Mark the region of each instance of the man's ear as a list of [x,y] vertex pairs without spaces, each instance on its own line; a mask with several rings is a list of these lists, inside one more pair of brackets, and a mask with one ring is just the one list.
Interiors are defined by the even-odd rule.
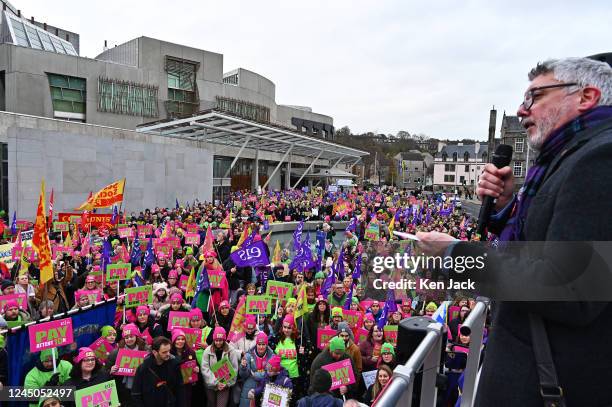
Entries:
[[601,98],[601,91],[597,88],[592,86],[588,86],[582,89],[580,100],[578,107],[579,112],[583,112],[589,110],[595,107],[599,102]]

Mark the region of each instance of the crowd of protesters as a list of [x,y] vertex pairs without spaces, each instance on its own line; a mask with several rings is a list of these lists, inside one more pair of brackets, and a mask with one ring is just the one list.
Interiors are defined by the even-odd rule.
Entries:
[[[361,264],[366,242],[398,240],[393,232],[440,231],[463,240],[473,240],[474,222],[444,196],[413,196],[405,191],[389,188],[381,190],[353,189],[331,193],[322,190],[273,192],[258,195],[239,191],[223,202],[206,203],[196,201],[180,206],[127,213],[119,212],[112,227],[71,227],[69,232],[50,232],[52,245],[70,246],[71,252],[57,255],[53,262],[54,278],[42,286],[36,252],[26,259],[22,255],[11,268],[3,266],[2,296],[23,292],[27,297],[27,306],[21,308],[15,300],[6,301],[1,311],[3,332],[26,323],[91,305],[90,292],[98,290],[104,300],[118,297],[114,323],[101,327],[99,334],[113,349],[104,361],[90,347],[60,347],[55,368],[53,350],[40,352],[39,362],[22,380],[25,387],[64,385],[83,388],[114,379],[123,406],[259,406],[267,383],[291,390],[291,406],[330,406],[356,402],[371,404],[385,388],[396,365],[396,338],[384,327],[396,325],[404,318],[416,315],[433,316],[444,299],[413,292],[396,292],[390,305],[387,293],[369,296]],[[447,371],[451,378],[444,394],[438,395],[444,405],[454,405],[460,393],[457,384],[464,368],[469,339],[457,330],[475,304],[471,298],[455,298],[456,315],[446,311],[443,316],[448,326]],[[293,285],[289,297],[274,299],[271,314],[245,315],[244,307],[245,296],[264,294],[267,281],[275,280]],[[276,243],[270,225],[287,222],[316,221],[320,242],[311,241],[306,230],[294,237],[294,245]],[[264,241],[271,264],[263,267],[237,266],[231,255],[248,241]],[[149,352],[134,376],[117,375],[116,357],[122,348]],[[349,359],[356,382],[332,389],[332,377],[322,366]],[[114,263],[132,263],[131,279],[109,283],[99,277],[107,257]],[[124,310],[124,289],[151,284],[153,302]],[[181,327],[167,328],[171,311],[189,312],[189,328],[201,328],[202,336],[191,341]],[[145,246],[151,237],[146,232],[138,238],[142,225],[150,225],[152,238],[177,241],[170,253],[152,252]],[[222,359],[229,360],[236,374],[228,381],[218,379],[211,369]],[[180,369],[182,363],[197,360],[197,380],[185,384]],[[306,266],[295,263],[295,245],[305,243],[313,251]],[[7,348],[0,350],[0,384],[8,383]],[[334,330],[334,335],[324,347],[317,346],[318,329]],[[218,286],[200,284],[214,270],[224,271]],[[196,231],[201,237],[201,245],[186,244],[186,234]],[[28,244],[7,232],[5,238],[24,247]],[[133,238],[120,236],[119,230],[133,229]],[[362,316],[356,321],[345,316],[353,310]],[[339,220],[349,224],[345,229],[332,227]],[[366,372],[374,372],[367,383],[363,376]]]

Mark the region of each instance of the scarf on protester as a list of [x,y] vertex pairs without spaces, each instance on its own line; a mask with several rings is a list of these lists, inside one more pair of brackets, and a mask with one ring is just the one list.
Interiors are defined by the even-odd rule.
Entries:
[[524,184],[521,188],[517,196],[517,200],[510,219],[506,224],[499,237],[499,241],[514,241],[525,240],[524,234],[523,230],[529,207],[533,198],[541,186],[550,164],[553,160],[577,134],[587,129],[595,127],[604,121],[612,118],[612,106],[600,106],[588,111],[560,128],[554,131],[544,143],[540,152],[533,165],[529,170],[526,176]]

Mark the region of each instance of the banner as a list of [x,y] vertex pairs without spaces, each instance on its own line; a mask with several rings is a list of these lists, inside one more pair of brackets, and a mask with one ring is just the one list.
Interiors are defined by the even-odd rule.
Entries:
[[141,365],[148,353],[147,351],[132,350],[125,348],[121,348],[118,352],[115,364],[118,368],[114,375],[127,376],[135,376],[137,368]]
[[96,208],[104,208],[112,206],[112,205],[123,201],[123,195],[125,182],[125,178],[115,182],[106,186],[94,194],[85,202],[74,210],[86,210],[90,211]]
[[153,225],[147,224],[145,225],[138,225],[137,228],[137,232],[140,239],[144,239],[149,236],[153,233],[152,226]]
[[194,224],[187,224],[185,227],[186,231],[193,234],[198,233],[199,235],[199,229],[198,225]]
[[103,227],[112,228],[113,226],[111,222],[112,214],[103,214],[91,213],[87,214],[85,223],[81,224],[82,217],[84,216],[80,213],[58,213],[58,220],[62,222],[76,223],[81,225],[81,229],[87,229],[91,226],[97,228]]
[[106,281],[109,282],[116,281],[120,281],[129,279],[131,272],[131,263],[118,263],[116,264],[108,264],[106,267]]
[[25,311],[28,311],[28,306],[27,295],[24,293],[15,293],[17,294],[12,294],[0,296],[0,310],[3,310],[5,305],[7,301],[13,300],[17,301],[19,308]]
[[189,277],[186,275],[182,274],[179,279],[179,285],[178,283],[179,288],[183,291],[186,291],[188,286],[188,281]]
[[200,242],[200,235],[197,233],[186,233],[185,236],[185,245],[192,245],[199,246]]
[[202,339],[202,329],[196,328],[192,328],[185,327],[181,328],[185,334],[186,341],[189,346],[192,347]]
[[113,349],[111,345],[104,337],[100,337],[88,347],[93,350],[97,358],[100,362],[104,364],[107,362],[109,354]]
[[384,336],[385,340],[390,343],[395,347],[397,346],[398,326],[396,325],[387,325],[383,328]]
[[190,312],[170,311],[169,313],[167,329],[170,333],[174,327],[187,328],[189,327],[190,317]]
[[[85,295],[87,296],[89,300],[89,304],[93,304],[94,303],[102,300],[102,290],[97,289],[99,290],[79,290],[80,295]],[[75,302],[79,302],[76,299],[77,292],[75,292]]]
[[363,372],[362,374],[366,389],[367,388],[371,387],[370,386],[374,384],[375,380],[376,380],[377,370],[373,370],[371,371]]
[[244,324],[246,312],[246,297],[242,295],[236,308],[234,315],[227,338],[228,342],[235,342],[245,336],[245,324]]
[[[0,245],[0,262],[3,262],[10,270],[16,261],[20,259],[21,253],[17,253],[13,249],[16,243],[9,243]],[[16,255],[16,258],[13,254],[14,251]]]
[[289,283],[282,282],[273,280],[267,282],[266,295],[277,298],[282,299],[288,299],[293,297],[293,284]]
[[267,315],[271,314],[272,298],[266,295],[258,295],[254,296],[247,296],[246,303],[246,314],[252,314],[256,315],[259,314],[263,314]]
[[134,308],[140,305],[145,305],[147,306],[153,302],[152,287],[151,285],[145,285],[145,286],[126,288],[125,291],[125,308]]
[[75,391],[75,399],[76,407],[116,407],[120,406],[115,380],[111,380],[106,382],[81,389]]
[[198,378],[198,372],[195,371],[195,369],[198,365],[196,360],[190,360],[185,362],[180,365],[181,374],[183,379],[183,384],[188,384],[197,382]]
[[[85,310],[80,310],[72,315],[72,326],[73,338],[78,348],[88,346],[100,336],[100,330],[102,326],[114,324],[114,318],[116,310],[116,301],[110,301]],[[40,354],[35,351],[30,351],[29,329],[20,329],[8,335],[6,339],[6,344],[8,355],[8,370],[10,373],[7,382],[2,384],[13,386],[23,386],[25,376],[35,365],[40,359]],[[60,359],[65,353],[71,358],[69,347],[58,348]]]
[[[221,288],[221,282],[223,278],[225,275],[225,271],[223,270],[208,270],[207,272],[209,279],[211,289],[212,288]],[[204,273],[207,270],[203,270]]]
[[230,257],[237,267],[245,267],[249,266],[253,267],[258,266],[266,266],[270,264],[270,261],[267,254],[265,243],[260,240],[252,243],[246,247],[242,247],[230,254]]
[[346,386],[355,383],[355,379],[350,358],[326,365],[322,366],[323,369],[328,370],[332,378],[332,386],[330,387],[330,391],[340,388],[342,386]]
[[376,241],[380,240],[380,227],[378,223],[374,222],[370,222],[370,223],[365,231],[365,239],[369,240]]
[[327,346],[329,342],[333,337],[337,335],[337,330],[325,328],[318,328],[317,333],[317,347],[322,350]]
[[290,389],[272,384],[273,383],[267,383],[264,389],[261,406],[270,407],[288,407],[292,391]]
[[39,352],[44,350],[58,347],[68,345],[74,342],[72,322],[71,317],[63,319],[28,326],[30,346],[30,352]]
[[130,227],[120,227],[122,228],[118,228],[118,234],[120,238],[134,238],[134,230]]
[[220,361],[211,366],[211,370],[215,378],[220,382],[225,384],[229,383],[232,379],[236,377],[236,372],[233,367],[231,363],[227,357],[223,357]]

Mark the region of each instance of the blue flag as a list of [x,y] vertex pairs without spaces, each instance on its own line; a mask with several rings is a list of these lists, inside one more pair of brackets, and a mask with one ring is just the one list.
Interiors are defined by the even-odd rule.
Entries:
[[[155,261],[155,257],[153,249],[153,247],[152,234],[149,238],[149,240],[145,254],[143,264],[143,273],[147,274],[145,270],[149,269],[154,262]],[[146,274],[142,276],[146,279]]]
[[179,202],[177,197],[176,199],[176,208],[178,211],[179,207]]
[[198,296],[205,290],[210,290],[210,284],[207,269],[204,267],[205,263],[202,263],[199,269],[198,274],[199,272],[196,288],[195,294],[191,304],[191,308],[195,308],[197,305]]
[[139,237],[137,233],[136,235],[133,243],[132,250],[130,256],[130,262],[134,268],[139,265],[140,265],[142,253],[139,242]]
[[112,248],[107,238],[103,242],[102,256],[101,257],[102,265],[101,269],[105,276],[106,273],[106,268],[110,263],[111,265],[111,254]]
[[317,271],[321,271],[322,270],[322,266],[325,248],[325,244],[327,233],[323,231],[317,231],[316,241],[317,257],[317,261],[316,268],[317,266]]
[[354,284],[352,284],[344,304],[344,306],[343,308],[347,310],[350,310],[350,308],[352,301],[353,294]]
[[362,255],[360,253],[358,257],[356,260],[355,266],[352,277],[354,279],[360,280],[361,275]]
[[115,205],[114,204],[111,220],[111,224],[115,224],[116,220],[117,220],[118,216],[117,206]]
[[16,234],[17,230],[17,226],[16,211],[14,211],[13,219],[11,225],[11,234],[14,235]]

